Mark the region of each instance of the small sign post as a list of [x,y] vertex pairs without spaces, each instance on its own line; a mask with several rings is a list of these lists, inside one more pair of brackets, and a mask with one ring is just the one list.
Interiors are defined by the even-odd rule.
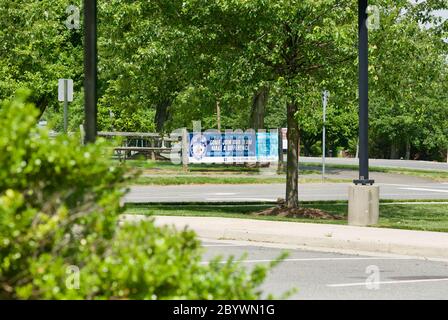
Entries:
[[325,167],[326,147],[326,112],[328,101],[329,95],[329,91],[325,90],[323,93],[322,99],[323,105],[323,125],[322,146],[322,182],[325,182]]
[[62,102],[64,102],[64,133],[67,133],[68,129],[68,102],[72,102],[73,100],[73,80],[71,79],[59,79],[58,84],[58,100]]

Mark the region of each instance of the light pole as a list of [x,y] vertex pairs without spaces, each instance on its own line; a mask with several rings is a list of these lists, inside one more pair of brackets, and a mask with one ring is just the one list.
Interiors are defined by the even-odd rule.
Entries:
[[349,225],[364,226],[377,225],[379,217],[379,187],[373,185],[374,181],[369,178],[368,132],[368,23],[368,0],[358,0],[359,53],[359,179],[354,180],[354,185],[351,185],[349,189],[348,216],[348,221]]
[[358,0],[358,5],[359,9],[358,14],[359,40],[359,179],[353,181],[357,185],[374,185],[374,180],[369,180],[369,163],[368,140],[368,128],[369,124],[368,117],[368,106],[369,102],[368,95],[368,24],[367,26],[368,18],[368,0]]
[[84,84],[85,119],[85,143],[91,143],[95,142],[97,133],[96,122],[97,124],[97,44],[97,28],[96,24],[97,16],[97,0],[84,0],[84,73],[85,75]]

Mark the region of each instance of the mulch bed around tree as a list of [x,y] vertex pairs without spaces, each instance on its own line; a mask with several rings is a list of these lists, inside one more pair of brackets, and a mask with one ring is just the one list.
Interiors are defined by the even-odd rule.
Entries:
[[280,200],[278,206],[271,208],[258,212],[253,213],[253,215],[260,216],[273,216],[293,218],[302,218],[319,219],[338,220],[342,220],[345,218],[338,216],[334,215],[319,209],[309,208],[287,208]]

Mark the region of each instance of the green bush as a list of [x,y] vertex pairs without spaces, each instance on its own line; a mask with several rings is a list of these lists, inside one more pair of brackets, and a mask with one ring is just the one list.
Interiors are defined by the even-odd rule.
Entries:
[[166,227],[156,227],[152,221],[136,222],[120,222],[120,214],[124,211],[120,201],[125,191],[127,169],[122,166],[117,167],[112,165],[108,155],[110,148],[103,140],[86,146],[81,145],[77,136],[50,138],[46,132],[36,126],[37,111],[33,105],[26,103],[26,94],[20,94],[14,101],[1,103],[0,111],[0,299],[186,299],[258,299],[261,294],[259,287],[270,267],[257,266],[249,272],[231,260],[221,264],[216,260],[209,264],[201,264],[201,247],[193,232],[187,230],[179,231]]

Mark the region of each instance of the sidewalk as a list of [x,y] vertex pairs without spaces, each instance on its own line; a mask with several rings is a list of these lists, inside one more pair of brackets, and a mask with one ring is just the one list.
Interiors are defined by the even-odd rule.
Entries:
[[429,232],[391,229],[358,227],[335,225],[287,222],[207,217],[190,217],[156,216],[156,225],[173,225],[180,230],[187,226],[196,232],[199,237],[210,239],[252,241],[289,245],[306,246],[305,247],[335,250],[343,250],[390,254],[413,256],[436,259],[448,259],[448,233]]

